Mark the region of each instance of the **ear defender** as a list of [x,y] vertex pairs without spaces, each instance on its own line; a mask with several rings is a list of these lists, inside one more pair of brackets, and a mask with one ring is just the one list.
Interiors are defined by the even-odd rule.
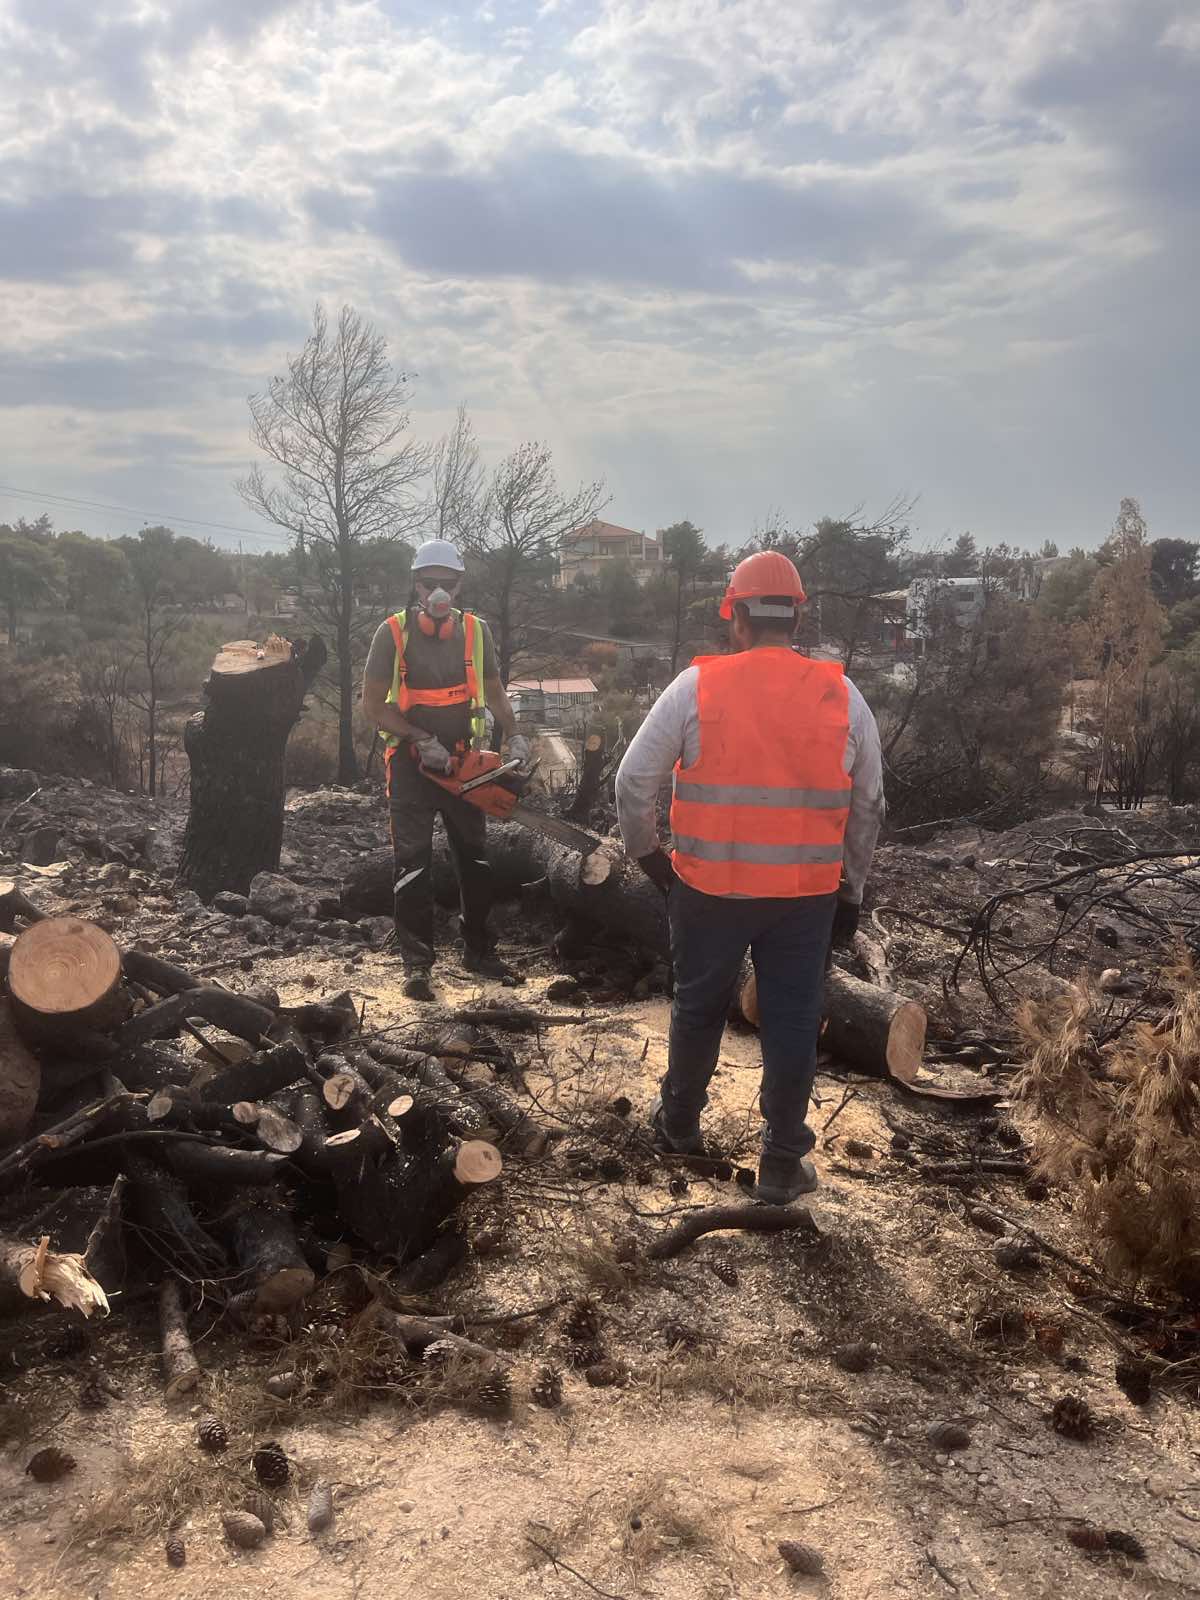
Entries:
[[423,634],[429,637],[436,637],[440,640],[444,641],[452,637],[455,623],[455,617],[453,612],[440,622],[429,616],[423,609],[418,611],[418,627]]

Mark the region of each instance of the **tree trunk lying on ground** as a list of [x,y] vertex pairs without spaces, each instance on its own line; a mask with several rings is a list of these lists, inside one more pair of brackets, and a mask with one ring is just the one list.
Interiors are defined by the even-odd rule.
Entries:
[[[546,843],[540,835],[513,822],[488,822],[488,857],[491,870],[493,891],[499,900],[518,898],[523,885],[542,879],[546,869]],[[347,914],[391,916],[393,909],[394,862],[390,848],[364,853],[342,883],[342,902]],[[453,863],[444,835],[439,831],[435,838],[433,868],[433,890],[439,905],[456,907],[459,897]]]
[[273,637],[261,649],[253,640],[225,644],[215,657],[205,689],[208,704],[187,722],[184,741],[190,764],[190,804],[179,869],[179,881],[207,901],[222,888],[245,894],[257,872],[278,870],[283,830],[286,744],[303,706],[304,697],[327,656],[322,640],[314,637],[305,648]]
[[[822,1045],[834,1056],[861,1072],[890,1077],[911,1084],[922,1066],[927,1024],[926,1012],[918,1003],[891,991],[859,980],[835,967],[826,975]],[[743,1019],[756,1027],[759,1021],[757,986],[753,970],[749,969],[741,984],[736,1004]]]

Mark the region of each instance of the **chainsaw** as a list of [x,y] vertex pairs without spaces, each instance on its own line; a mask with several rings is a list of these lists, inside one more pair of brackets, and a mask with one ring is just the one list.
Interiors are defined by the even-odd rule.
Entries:
[[422,766],[420,770],[428,780],[498,820],[513,822],[537,832],[584,856],[591,855],[602,843],[599,837],[562,819],[547,814],[521,802],[537,768],[522,773],[520,760],[503,761],[497,751],[472,749],[454,757],[449,773],[436,773]]

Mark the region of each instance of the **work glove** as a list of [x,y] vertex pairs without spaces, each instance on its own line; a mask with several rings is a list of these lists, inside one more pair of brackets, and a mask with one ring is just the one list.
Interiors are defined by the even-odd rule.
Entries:
[[414,742],[421,766],[428,771],[440,774],[447,774],[451,771],[453,759],[450,753],[435,736],[430,735]]
[[532,750],[529,740],[521,734],[515,734],[507,742],[507,755],[509,759],[519,761],[523,767],[529,766],[532,759]]
[[668,895],[678,879],[670,858],[663,849],[659,848],[639,858],[637,864],[645,874],[664,896]]
[[831,946],[846,947],[851,945],[858,929],[860,914],[859,904],[839,896],[836,902],[831,935]]

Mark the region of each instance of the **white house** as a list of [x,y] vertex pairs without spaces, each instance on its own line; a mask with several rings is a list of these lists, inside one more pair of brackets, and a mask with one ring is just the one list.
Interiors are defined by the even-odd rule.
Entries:
[[598,692],[592,680],[585,677],[515,680],[509,683],[508,692],[518,719],[539,725],[565,729],[585,727],[598,701]]

